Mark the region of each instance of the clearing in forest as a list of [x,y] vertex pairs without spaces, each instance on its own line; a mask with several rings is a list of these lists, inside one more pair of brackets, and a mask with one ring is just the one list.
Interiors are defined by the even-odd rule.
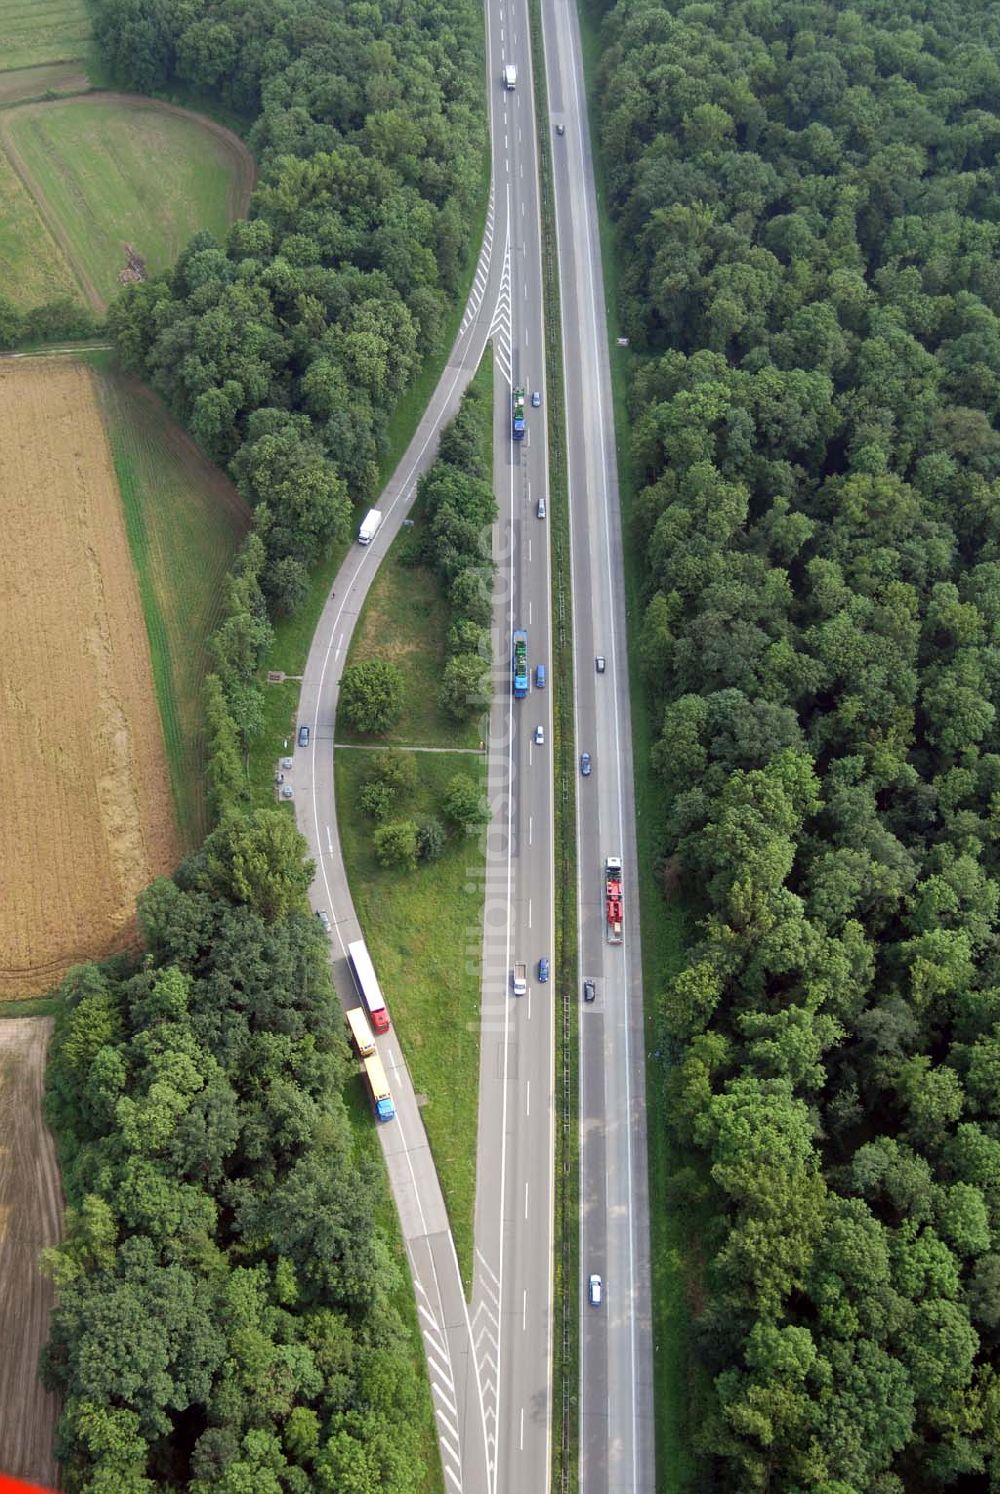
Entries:
[[180,851],[146,633],[115,475],[92,372],[75,362],[0,362],[0,529],[5,537],[0,556],[0,713],[0,998],[34,994],[54,984],[71,964],[126,946],[134,938],[134,897],[150,879],[174,867]]
[[49,1018],[19,1018],[0,1021],[0,1227],[0,1409],[0,1470],[55,1489],[59,1473],[52,1449],[58,1407],[56,1397],[44,1391],[37,1377],[38,1355],[48,1336],[48,1320],[53,1301],[53,1287],[37,1270],[40,1249],[57,1243],[61,1232],[62,1200],[52,1138],[41,1117],[46,1051],[53,1023]]
[[91,23],[86,0],[0,0],[0,69],[9,71],[80,59],[85,56],[91,41]]
[[[0,113],[0,144],[34,204],[49,239],[49,254],[64,256],[90,305],[101,311],[117,290],[131,245],[150,274],[170,267],[195,232],[205,228],[223,237],[230,223],[247,213],[255,170],[252,157],[240,139],[219,125],[174,106],[137,97],[107,93],[27,105]],[[20,265],[26,268],[35,250],[27,238],[20,252],[8,247],[8,284],[16,284]]]
[[202,687],[210,666],[206,643],[221,618],[227,571],[249,527],[250,511],[227,478],[211,464],[146,385],[109,367],[111,359],[102,359],[97,381],[119,485],[132,557],[138,578],[179,825],[185,849],[194,849],[208,831],[205,794],[206,741],[203,722]]

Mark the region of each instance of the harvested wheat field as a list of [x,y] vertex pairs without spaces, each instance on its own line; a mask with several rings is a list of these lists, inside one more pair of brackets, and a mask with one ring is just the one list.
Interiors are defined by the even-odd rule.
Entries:
[[45,360],[0,364],[0,534],[0,852],[0,999],[37,993],[53,984],[71,964],[122,948],[134,938],[133,903],[137,891],[179,859],[179,846],[146,634],[115,477],[91,372],[81,365]]
[[51,1019],[19,1018],[0,1022],[0,1346],[0,1470],[56,1488],[58,1472],[51,1448],[57,1412],[56,1396],[45,1393],[37,1378],[38,1355],[48,1336],[48,1318],[53,1300],[52,1286],[38,1271],[39,1250],[58,1241],[61,1227],[62,1203],[52,1138],[42,1120],[41,1107],[46,1050],[52,1027]]

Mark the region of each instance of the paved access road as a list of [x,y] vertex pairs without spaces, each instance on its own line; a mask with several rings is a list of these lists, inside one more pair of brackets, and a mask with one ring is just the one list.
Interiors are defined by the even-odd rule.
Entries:
[[[347,944],[363,936],[348,886],[336,822],[332,750],[341,676],[354,627],[379,564],[402,525],[414,497],[417,478],[433,461],[441,428],[452,418],[483,354],[499,298],[504,255],[496,253],[496,236],[506,239],[506,196],[497,215],[491,201],[482,254],[463,324],[444,372],[403,460],[377,502],[385,518],[370,546],[353,545],[336,577],[313,638],[303,676],[298,721],[311,725],[310,745],[295,748],[290,780],[294,786],[296,819],[318,868],[310,896],[315,908],[327,910],[332,924],[331,951],[334,982],[346,1008],[359,1003],[346,957]],[[395,1029],[377,1041],[397,1110],[396,1120],[377,1128],[410,1262],[435,1412],[447,1494],[490,1494],[483,1394],[472,1344],[471,1326],[441,1188]]]
[[[637,1494],[654,1489],[654,1456],[644,1054],[624,576],[606,321],[595,190],[576,9],[557,0],[543,0],[543,24],[553,153],[567,425],[568,474],[572,538],[575,696],[578,749],[592,754],[593,775],[579,779],[577,829],[580,974],[596,980],[597,1000],[580,1008],[581,1208],[581,1290],[580,1483],[584,1494]],[[622,946],[606,943],[602,870],[607,854],[623,856],[625,920]],[[604,1299],[600,1309],[589,1306],[585,1284],[593,1271],[603,1278]],[[596,673],[596,656],[606,657],[606,673]]]

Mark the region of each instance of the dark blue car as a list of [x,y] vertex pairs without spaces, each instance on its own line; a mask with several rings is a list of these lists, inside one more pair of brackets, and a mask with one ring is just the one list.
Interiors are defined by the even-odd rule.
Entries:
[[543,957],[539,960],[538,967],[538,979],[540,983],[546,983],[549,979],[549,960]]

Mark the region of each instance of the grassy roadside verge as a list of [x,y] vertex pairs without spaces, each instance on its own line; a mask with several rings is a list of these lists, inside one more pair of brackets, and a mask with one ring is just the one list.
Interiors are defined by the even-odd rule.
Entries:
[[[591,141],[594,156],[614,406],[619,481],[623,520],[634,782],[638,851],[646,1048],[647,1134],[649,1175],[656,1446],[656,1487],[659,1494],[680,1494],[694,1487],[697,1470],[691,1450],[693,1434],[692,1403],[698,1392],[690,1380],[688,1299],[696,1275],[695,1248],[702,1221],[689,1213],[683,1221],[670,1204],[670,1178],[685,1162],[671,1142],[665,1123],[664,1087],[668,1046],[656,1013],[656,996],[668,976],[682,965],[688,931],[683,907],[666,900],[654,874],[657,826],[663,823],[666,807],[664,793],[651,768],[652,720],[650,700],[636,662],[634,635],[643,611],[643,566],[631,523],[637,489],[631,463],[627,391],[635,354],[618,346],[621,267],[608,209],[603,161],[597,132],[592,126]],[[597,20],[582,7],[580,13],[584,67],[588,99],[594,99],[600,50]]]
[[[404,707],[399,721],[380,741],[390,745],[478,749],[481,736],[479,722],[458,723],[445,717],[439,708],[437,696],[441,673],[448,658],[447,635],[451,620],[448,603],[437,577],[429,567],[410,563],[405,554],[412,535],[419,532],[421,517],[418,504],[412,511],[416,528],[404,531],[380,565],[351,644],[349,663],[354,664],[377,658],[389,659],[402,671],[404,687]],[[371,746],[371,739],[358,734],[345,723],[337,725],[337,742]]]
[[255,805],[270,806],[274,804],[274,772],[276,762],[293,738],[296,722],[300,689],[298,678],[304,670],[310,644],[335,576],[349,547],[348,542],[337,545],[311,573],[307,600],[294,616],[280,620],[275,627],[273,644],[269,652],[262,678],[266,679],[266,671],[282,671],[289,678],[278,684],[263,684],[264,725],[252,744],[248,762],[248,777],[252,800]]
[[249,528],[250,513],[225,475],[205,458],[148,388],[116,369],[111,353],[94,353],[86,360],[96,369],[98,392],[120,494],[126,531],[143,612],[177,819],[185,848],[190,851],[204,839],[208,826],[205,786],[206,749],[202,695],[204,680],[211,666],[206,642],[222,616],[227,571]]
[[530,19],[534,77],[542,214],[542,255],[549,446],[549,514],[552,568],[554,725],[556,990],[558,995],[555,1050],[556,1132],[554,1176],[554,1283],[552,1483],[562,1494],[577,1487],[579,1430],[579,1138],[578,1117],[579,1055],[577,1017],[580,986],[578,966],[576,891],[576,750],[573,715],[573,655],[570,540],[560,301],[551,154],[539,0],[530,0]]

